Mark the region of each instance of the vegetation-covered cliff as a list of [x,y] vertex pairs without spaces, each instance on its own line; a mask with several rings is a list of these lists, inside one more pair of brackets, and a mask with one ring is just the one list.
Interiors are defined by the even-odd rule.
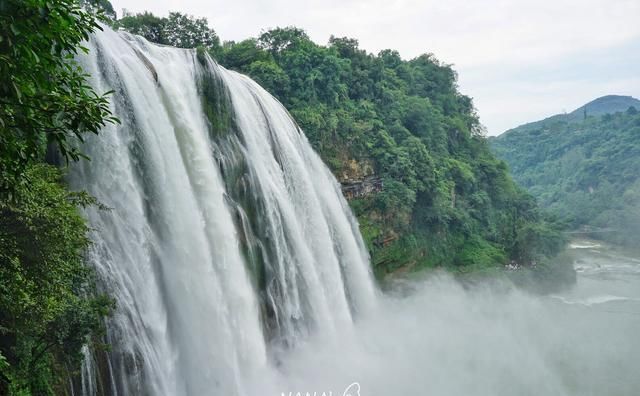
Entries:
[[71,377],[78,373],[82,356],[81,347],[100,339],[103,322],[111,304],[107,298],[96,294],[92,271],[85,265],[84,256],[89,245],[89,228],[80,212],[81,207],[96,204],[92,198],[81,192],[69,192],[63,182],[61,170],[45,163],[47,147],[53,147],[68,161],[81,159],[77,142],[86,133],[97,133],[106,123],[115,122],[108,109],[108,98],[95,92],[88,86],[87,77],[73,58],[81,49],[80,45],[98,26],[96,17],[82,9],[75,0],[9,0],[0,2],[0,395],[41,395],[66,394]]
[[497,156],[503,159],[508,163],[516,181],[537,198],[541,204],[569,224],[572,229],[590,231],[591,236],[625,244],[637,244],[640,228],[640,101],[630,97],[605,96],[580,107],[572,113],[558,115],[513,129],[491,140],[491,145]]
[[[184,47],[199,47],[201,51],[208,51],[224,66],[249,75],[279,99],[292,114],[316,149],[340,181],[348,186],[347,195],[360,221],[361,229],[371,251],[375,272],[380,275],[398,270],[410,270],[436,266],[451,266],[464,269],[501,265],[513,260],[523,264],[539,261],[556,252],[563,243],[557,227],[544,219],[533,198],[514,184],[503,162],[495,158],[490,151],[471,99],[458,91],[455,71],[429,53],[408,61],[402,59],[396,51],[386,49],[375,56],[359,48],[356,39],[332,37],[327,46],[315,44],[302,29],[291,27],[269,30],[257,37],[238,42],[220,42],[214,31],[207,27],[206,20],[173,13],[164,19],[145,13],[127,16],[114,23],[119,27],[159,43]],[[378,187],[357,184],[375,179]],[[353,188],[369,193],[352,195]]]

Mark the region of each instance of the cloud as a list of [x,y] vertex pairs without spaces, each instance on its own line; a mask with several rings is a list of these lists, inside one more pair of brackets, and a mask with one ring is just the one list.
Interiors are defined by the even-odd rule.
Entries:
[[[237,1],[203,0],[112,0],[114,7],[118,10],[125,7],[132,11],[149,10],[163,15],[174,9],[207,18],[223,40],[239,40],[259,34],[261,30],[278,26],[296,25],[305,29],[317,43],[326,43],[330,35],[356,37],[363,48],[375,53],[384,48],[395,48],[407,59],[425,52],[432,52],[443,62],[453,64],[460,74],[460,84],[462,91],[474,97],[482,119],[492,133],[499,133],[513,122],[530,121],[527,117],[537,114],[550,115],[565,100],[568,107],[578,95],[594,94],[604,89],[618,89],[629,83],[628,93],[640,95],[640,89],[631,77],[620,78],[611,64],[604,69],[593,66],[588,54],[607,56],[609,50],[640,41],[640,0],[491,0],[479,1],[457,0],[270,0]],[[554,68],[559,70],[571,89],[560,89],[563,85],[549,84]],[[569,70],[570,65],[578,75],[584,69],[591,73],[588,78],[576,79]],[[624,65],[630,62],[624,53],[615,58]],[[583,66],[571,60],[584,58]],[[585,102],[594,98],[579,96]],[[542,87],[544,94],[535,91]],[[526,109],[541,109],[535,112]]]
[[561,82],[550,82],[542,85],[534,82],[519,82],[508,83],[492,91],[488,90],[478,90],[479,95],[476,104],[490,135],[496,135],[516,126],[529,122],[539,120],[555,114],[572,111],[595,98],[610,94],[630,95],[637,97],[640,90],[640,77],[632,78],[615,79],[604,81],[591,81],[577,80]]
[[460,89],[474,98],[474,102],[489,133],[495,135],[515,126],[566,111],[571,111],[597,97],[613,94],[640,96],[640,74],[637,66],[640,62],[640,40],[631,40],[621,45],[602,49],[589,50],[557,57],[546,63],[527,63],[520,65],[490,65],[471,67],[460,73]]
[[502,61],[508,54],[510,59],[534,60],[566,52],[606,46],[640,36],[640,2],[632,0],[560,0],[543,2],[539,0],[498,0],[484,1],[450,0],[446,2],[438,0],[318,0],[302,1],[288,0],[254,1],[184,0],[180,1],[160,0],[113,0],[117,9],[124,6],[134,11],[146,9],[162,13],[177,9],[197,15],[206,16],[223,38],[238,40],[255,34],[263,28],[296,24],[306,29],[320,42],[325,42],[331,34],[347,35],[361,39],[364,46],[372,51],[388,48],[398,48],[405,57],[412,57],[428,51],[438,54],[446,61],[460,64]]

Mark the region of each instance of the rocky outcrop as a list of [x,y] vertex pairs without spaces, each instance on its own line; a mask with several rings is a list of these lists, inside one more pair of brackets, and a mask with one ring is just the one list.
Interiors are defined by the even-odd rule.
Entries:
[[358,180],[348,179],[341,182],[342,190],[343,195],[349,200],[368,196],[376,193],[382,191],[383,187],[383,183],[381,178],[377,176],[369,176]]
[[150,72],[152,76],[156,83],[158,83],[158,75],[156,70],[152,62],[143,54],[137,49],[133,47],[132,47],[135,53],[138,57],[140,59]]

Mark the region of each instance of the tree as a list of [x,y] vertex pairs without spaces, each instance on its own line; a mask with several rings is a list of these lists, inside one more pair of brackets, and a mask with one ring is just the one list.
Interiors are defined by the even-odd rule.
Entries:
[[258,60],[251,63],[246,68],[247,73],[251,75],[260,85],[276,96],[282,98],[287,97],[289,90],[289,78],[285,72],[275,62],[263,61]]
[[252,62],[268,62],[271,60],[269,54],[260,47],[255,39],[248,39],[237,43],[233,42],[226,42],[223,47],[220,56],[218,56],[218,60],[228,67],[235,70],[244,71]]
[[104,16],[109,22],[113,22],[117,19],[117,15],[110,1],[108,0],[80,0],[80,3],[87,9],[91,10],[95,13],[98,12],[102,12]]
[[264,49],[268,51],[277,59],[280,53],[288,49],[291,49],[302,42],[311,41],[304,30],[291,26],[288,27],[272,29],[262,33],[258,39],[258,44]]
[[66,160],[77,160],[82,156],[77,143],[82,141],[85,133],[97,133],[107,123],[117,121],[111,115],[106,94],[99,95],[87,84],[87,76],[73,58],[79,51],[87,52],[80,44],[94,31],[100,28],[94,16],[86,12],[74,0],[61,0],[54,2],[42,0],[5,0],[0,5],[0,110],[0,193],[11,194],[11,190],[22,181],[21,176],[28,164],[36,162],[43,157],[49,143],[53,143]]
[[220,41],[214,30],[209,28],[207,18],[198,18],[177,12],[171,12],[166,20],[164,24],[163,33],[165,44],[181,48],[195,48],[201,46],[211,50],[216,51],[220,46]]
[[111,303],[106,299],[96,295],[91,271],[85,266],[84,255],[89,244],[87,225],[79,212],[79,208],[96,202],[85,194],[69,192],[61,182],[61,174],[56,168],[43,164],[47,148],[57,149],[66,162],[84,157],[79,147],[85,133],[96,133],[108,123],[118,122],[110,113],[107,94],[99,95],[88,85],[87,76],[75,60],[75,56],[88,50],[80,45],[99,27],[95,16],[84,9],[75,0],[0,0],[0,395],[46,395],[61,394],[71,373],[60,373],[66,367],[73,372],[80,367],[81,347],[100,335],[104,317]]
[[168,17],[158,17],[149,12],[139,13],[140,14],[126,16],[122,18],[115,23],[115,27],[120,27],[133,34],[140,35],[152,42],[182,48],[193,48],[202,47],[215,53],[220,50],[220,41],[215,31],[208,26],[208,22],[206,18],[198,18],[185,14],[177,12],[171,12]]
[[4,356],[6,365],[0,372],[0,394],[9,389],[14,394],[50,395],[59,380],[55,374],[55,361],[76,368],[79,363],[81,346],[88,342],[88,337],[99,335],[102,328],[102,319],[110,307],[110,301],[103,297],[97,296],[92,288],[91,271],[84,265],[84,254],[89,244],[88,228],[77,207],[95,204],[95,200],[83,193],[68,192],[61,183],[61,173],[48,165],[32,165],[25,171],[29,184],[17,185],[15,203],[0,201],[0,356]]
[[156,43],[163,44],[167,43],[165,36],[165,19],[157,17],[151,13],[147,12],[138,14],[125,16],[116,22],[116,26],[124,29],[133,34],[142,36],[149,41]]

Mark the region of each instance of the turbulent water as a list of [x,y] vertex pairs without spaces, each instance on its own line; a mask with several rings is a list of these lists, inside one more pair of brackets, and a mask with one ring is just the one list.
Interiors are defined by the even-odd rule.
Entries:
[[579,279],[571,290],[552,296],[533,296],[499,283],[464,288],[444,274],[396,284],[386,296],[379,295],[371,278],[366,250],[338,184],[281,105],[250,79],[218,66],[206,54],[153,45],[139,38],[105,29],[90,40],[91,55],[82,60],[98,91],[115,90],[111,106],[122,123],[108,128],[84,146],[92,161],[78,165],[69,177],[74,186],[90,191],[110,210],[88,210],[95,241],[90,257],[100,279],[101,288],[116,300],[116,311],[108,323],[108,352],[87,350],[81,383],[75,387],[82,395],[269,395],[364,396],[419,395],[637,395],[640,389],[637,364],[640,353],[640,262],[583,242],[573,246]]

